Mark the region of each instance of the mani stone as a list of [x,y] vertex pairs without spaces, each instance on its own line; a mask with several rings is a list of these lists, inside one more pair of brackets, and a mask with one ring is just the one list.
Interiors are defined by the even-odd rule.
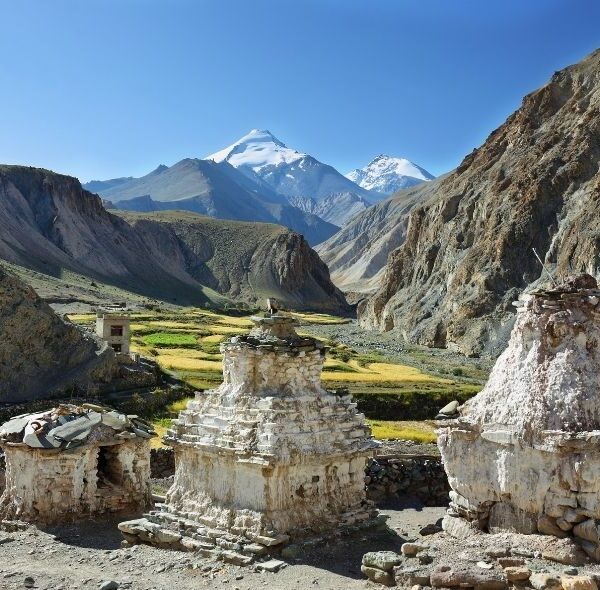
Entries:
[[319,381],[325,355],[323,345],[314,339],[299,337],[294,328],[296,321],[287,315],[252,317],[255,327],[248,335],[232,337],[221,345],[223,356],[223,384],[217,389],[197,394],[168,429],[165,441],[174,448],[176,468],[173,484],[159,510],[147,517],[149,521],[176,528],[184,535],[207,535],[240,544],[242,554],[255,553],[244,547],[259,544],[278,551],[288,542],[333,531],[339,527],[366,526],[377,514],[367,498],[363,479],[366,461],[375,446],[363,414],[359,413],[349,395],[339,396],[325,390]]
[[[582,521],[600,519],[600,496],[597,483],[600,478],[600,389],[597,384],[600,371],[600,292],[593,277],[587,275],[548,290],[535,292],[524,296],[507,348],[498,359],[483,390],[462,406],[456,419],[442,421],[438,430],[438,443],[452,491],[451,497],[457,516],[488,532],[513,531],[530,534],[537,532],[554,537],[579,536],[588,543],[585,551],[594,555],[593,546],[598,544],[595,527]],[[444,530],[462,532],[461,527],[455,526]]]

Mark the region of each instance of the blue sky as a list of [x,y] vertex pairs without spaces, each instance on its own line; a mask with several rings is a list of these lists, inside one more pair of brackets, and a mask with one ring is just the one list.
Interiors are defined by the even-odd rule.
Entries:
[[437,175],[453,168],[519,105],[523,95],[545,83],[554,71],[576,61],[600,45],[600,2],[594,0],[55,0],[0,0],[0,115],[0,162],[41,166],[89,180],[147,173],[161,163],[170,165],[184,157],[202,157],[224,147],[252,128],[267,128],[288,145],[307,152],[345,172],[381,153],[408,157]]

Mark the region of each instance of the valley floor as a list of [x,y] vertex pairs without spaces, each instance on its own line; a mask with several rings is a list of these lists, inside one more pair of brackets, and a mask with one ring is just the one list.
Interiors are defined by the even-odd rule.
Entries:
[[375,588],[359,571],[363,553],[376,550],[399,550],[402,542],[419,538],[419,529],[428,524],[436,522],[444,513],[444,508],[420,508],[406,507],[402,509],[382,510],[389,516],[388,523],[389,531],[374,532],[367,535],[326,539],[312,550],[294,560],[288,560],[288,565],[276,573],[259,572],[250,567],[239,567],[211,561],[187,553],[175,552],[142,545],[126,548],[120,548],[121,536],[114,521],[87,522],[43,530],[30,527],[22,531],[6,533],[0,531],[0,589],[5,590],[23,589],[25,577],[32,577],[40,590],[67,590],[96,589],[102,581],[114,580],[119,583],[119,589],[144,590],[189,590],[201,588],[224,588],[244,590],[257,590],[263,588],[287,590],[314,588],[333,590]]

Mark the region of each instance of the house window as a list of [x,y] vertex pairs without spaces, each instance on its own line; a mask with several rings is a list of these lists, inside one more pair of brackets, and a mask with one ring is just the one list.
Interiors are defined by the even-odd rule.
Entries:
[[123,326],[121,325],[115,325],[111,326],[111,336],[114,337],[119,337],[123,336]]
[[121,353],[122,349],[122,345],[120,344],[111,344],[112,348],[115,353]]

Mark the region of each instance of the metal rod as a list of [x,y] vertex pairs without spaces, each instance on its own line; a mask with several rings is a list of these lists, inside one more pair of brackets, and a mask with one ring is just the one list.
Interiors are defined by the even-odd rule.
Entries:
[[538,254],[535,248],[532,248],[534,254],[542,266],[543,269],[546,273],[553,284],[555,286],[557,286],[557,283],[548,270],[545,265],[541,258]]

